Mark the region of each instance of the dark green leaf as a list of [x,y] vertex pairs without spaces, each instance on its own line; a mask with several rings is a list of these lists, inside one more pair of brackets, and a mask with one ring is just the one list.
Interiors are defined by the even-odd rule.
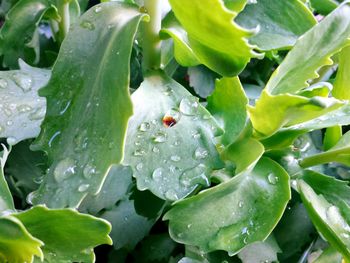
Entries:
[[125,134],[128,120],[132,113],[132,107],[128,89],[129,85],[129,67],[130,55],[135,34],[141,19],[146,16],[132,6],[116,2],[102,4],[89,10],[79,20],[71,29],[61,47],[59,56],[54,66],[52,76],[48,84],[39,94],[47,98],[47,113],[42,126],[42,130],[33,148],[46,151],[51,165],[48,173],[38,191],[33,198],[34,203],[44,203],[50,207],[76,207],[88,193],[94,194],[99,191],[110,167],[114,163],[118,163],[122,160]]

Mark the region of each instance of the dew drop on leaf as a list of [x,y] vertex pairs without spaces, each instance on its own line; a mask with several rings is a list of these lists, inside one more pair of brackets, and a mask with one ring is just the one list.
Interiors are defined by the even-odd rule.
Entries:
[[88,179],[89,179],[93,176],[97,174],[96,167],[94,165],[88,164],[84,167],[83,172],[83,176]]
[[171,160],[175,162],[179,162],[181,159],[181,157],[177,155],[172,155],[170,158]]
[[152,175],[152,179],[156,181],[160,181],[162,178],[163,172],[163,168],[157,168],[153,171]]
[[24,91],[22,92],[29,92],[31,90],[33,82],[32,78],[30,76],[22,74],[14,73],[12,76],[12,78],[17,85]]
[[197,159],[197,160],[206,158],[208,155],[208,151],[206,149],[199,147],[195,150],[194,154],[194,158]]
[[8,137],[7,139],[7,143],[10,145],[14,145],[18,142],[17,138],[10,136],[12,137]]
[[138,163],[136,166],[136,170],[139,171],[141,171],[143,168],[143,163]]
[[85,20],[83,20],[80,24],[81,27],[89,30],[94,30],[95,28],[94,24],[92,22]]
[[238,204],[239,208],[242,208],[244,204],[243,201],[239,201]]
[[140,124],[139,129],[140,131],[145,132],[149,130],[150,128],[150,124],[148,122],[144,122]]
[[4,132],[5,130],[5,128],[4,127],[0,125],[0,133]]
[[26,198],[26,202],[31,205],[33,205],[33,200],[37,198],[37,194],[38,195],[36,191],[29,193]]
[[35,177],[33,180],[33,182],[37,184],[41,184],[43,181],[43,176],[37,176],[39,177]]
[[175,191],[171,189],[169,190],[165,193],[165,197],[170,200],[177,200],[178,198],[178,197]]
[[13,121],[9,120],[6,122],[7,127],[8,126],[12,126],[13,125]]
[[32,107],[30,105],[24,104],[22,105],[17,106],[17,111],[20,113],[24,113],[28,112],[32,110]]
[[57,182],[60,183],[65,180],[67,179],[76,173],[76,169],[75,160],[74,160],[70,158],[66,158],[66,159],[61,160],[56,166],[54,170],[54,177]]
[[159,151],[160,151],[158,147],[154,146],[152,150],[154,153],[159,153]]
[[87,191],[90,186],[89,184],[83,184],[79,186],[78,189],[79,192],[83,192]]
[[102,7],[101,6],[97,6],[94,10],[95,13],[98,13],[102,11]]
[[56,131],[50,139],[48,143],[49,147],[52,147],[52,144],[57,137],[61,134],[61,131],[57,131],[57,133]]
[[192,96],[190,97],[184,98],[181,100],[179,108],[182,114],[192,116],[195,115],[197,113],[199,106],[198,98]]
[[163,132],[159,131],[161,132],[157,132],[153,137],[153,142],[159,143],[163,143],[167,141],[167,134]]
[[44,118],[45,116],[46,111],[45,107],[41,107],[39,108],[29,115],[29,119],[34,121],[35,120],[39,120]]
[[269,173],[267,177],[269,182],[269,183],[274,185],[278,182],[279,178],[278,177],[273,174],[275,173]]
[[136,149],[133,153],[134,156],[143,156],[145,153],[145,151],[141,149]]
[[6,80],[2,78],[0,78],[0,89],[4,89],[7,88],[8,84],[7,80]]
[[207,169],[205,165],[204,164],[200,164],[195,167],[187,170],[182,173],[180,177],[180,183],[186,187],[194,186],[194,185],[198,184],[206,186],[209,186],[210,184],[207,173]]
[[192,134],[191,134],[194,139],[198,139],[202,136],[201,135],[198,131],[193,131]]

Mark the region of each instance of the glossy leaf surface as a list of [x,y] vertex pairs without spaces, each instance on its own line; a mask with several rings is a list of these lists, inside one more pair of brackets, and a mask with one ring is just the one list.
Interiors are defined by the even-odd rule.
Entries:
[[223,78],[216,81],[215,89],[212,95],[208,97],[208,105],[207,107],[214,117],[217,120],[224,131],[224,135],[220,139],[221,143],[225,145],[235,141],[244,128],[246,124],[247,120],[247,108],[248,100],[238,77],[233,78]]
[[5,210],[14,210],[14,204],[10,190],[5,179],[4,170],[5,164],[8,157],[9,151],[4,147],[6,146],[2,145],[0,146],[3,147],[2,155],[0,158],[0,213],[4,211]]
[[312,13],[308,10],[306,6],[299,1],[291,0],[281,0],[277,1],[271,0],[260,0],[253,4],[247,5],[242,13],[241,12],[235,20],[238,24],[245,28],[249,28],[253,29],[259,27],[259,32],[250,38],[249,42],[258,46],[263,51],[288,48],[293,46],[298,38],[316,24],[316,21]]
[[119,163],[122,158],[127,122],[132,113],[132,107],[128,89],[129,85],[129,62],[132,45],[138,26],[144,15],[132,6],[116,2],[101,4],[85,13],[70,31],[62,46],[49,83],[39,94],[47,98],[47,113],[43,123],[41,133],[36,141],[34,148],[46,151],[51,164],[49,172],[44,178],[44,182],[36,193],[33,199],[34,203],[44,203],[50,207],[76,207],[88,193],[94,194],[99,191],[109,169],[113,163]]
[[329,58],[344,47],[350,44],[349,40],[350,34],[350,3],[346,2],[334,11],[301,37],[299,39],[292,50],[288,54],[281,64],[273,74],[268,83],[266,89],[272,94],[291,93],[295,93],[308,86],[307,81],[318,76],[316,72],[320,67],[333,64],[333,61]]
[[349,100],[350,98],[350,91],[349,87],[350,83],[350,77],[348,73],[350,70],[350,47],[345,47],[339,54],[339,64],[337,73],[335,81],[333,85],[332,95],[337,98],[340,99]]
[[[200,62],[216,72],[224,76],[234,76],[240,73],[252,57],[256,55],[252,50],[252,46],[248,45],[247,38],[251,36],[252,32],[244,29],[237,25],[233,20],[237,14],[236,12],[226,9],[223,2],[218,0],[208,1],[203,2],[199,0],[190,1],[184,0],[170,0],[171,7],[176,17],[187,32],[190,46]],[[198,19],[193,19],[193,14],[197,15]],[[220,30],[213,31],[212,28],[220,28]]]
[[111,244],[112,242],[108,235],[111,230],[110,225],[104,220],[95,218],[89,215],[80,214],[74,210],[69,209],[51,210],[42,206],[36,206],[29,210],[12,215],[20,220],[27,230],[35,237],[41,240],[45,245],[42,249],[44,253],[45,260],[48,262],[94,262],[94,257],[93,248],[101,244]]
[[155,72],[147,77],[139,89],[132,94],[132,99],[134,106],[134,114],[129,122],[124,163],[132,167],[134,176],[137,180],[137,188],[142,191],[148,189],[160,198],[173,201],[185,197],[199,186],[209,187],[209,174],[212,169],[220,167],[221,163],[213,141],[214,136],[222,132],[211,115],[199,102],[197,98],[193,96],[183,87],[160,72]]
[[[171,210],[165,214],[164,219],[169,220],[170,234],[173,239],[178,242],[197,246],[206,252],[216,250],[225,250],[234,254],[241,250],[245,245],[258,241],[262,241],[268,236],[279,220],[290,197],[289,178],[287,174],[278,164],[267,158],[262,158],[258,163],[252,172],[242,173],[236,176],[229,181],[202,192],[195,196],[184,200],[175,204]],[[270,209],[272,205],[275,209]]]
[[22,140],[35,137],[40,133],[40,125],[44,117],[46,109],[46,102],[44,98],[39,97],[38,90],[42,87],[46,85],[50,77],[50,70],[34,68],[27,65],[22,61],[20,61],[21,70],[5,71],[0,72],[0,95],[1,99],[0,106],[0,138],[8,138],[9,144],[14,144]]

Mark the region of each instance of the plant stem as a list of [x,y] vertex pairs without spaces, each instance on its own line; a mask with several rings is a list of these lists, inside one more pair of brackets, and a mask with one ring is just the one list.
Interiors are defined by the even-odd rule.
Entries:
[[69,30],[70,22],[69,6],[69,2],[64,1],[66,0],[61,0],[59,1],[58,2],[58,7],[57,5],[58,12],[61,18],[60,22],[59,23],[59,41],[62,42],[66,36]]
[[149,70],[156,69],[160,69],[161,57],[161,42],[159,36],[159,32],[161,28],[161,0],[145,0],[144,7],[146,11],[150,17],[150,21],[148,23],[144,23],[142,27],[143,44],[143,58],[144,56],[143,65],[143,71],[145,72]]

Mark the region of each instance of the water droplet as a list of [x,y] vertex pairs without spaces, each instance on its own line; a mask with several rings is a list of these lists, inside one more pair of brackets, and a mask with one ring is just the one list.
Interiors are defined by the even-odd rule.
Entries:
[[97,6],[94,11],[96,13],[100,13],[98,12],[102,11],[102,7],[101,6]]
[[173,190],[172,189],[168,190],[165,194],[165,197],[169,200],[177,200],[178,198],[177,193]]
[[191,228],[192,224],[188,224],[187,227],[189,230]]
[[83,192],[87,191],[90,186],[89,184],[83,184],[79,186],[78,189],[79,192]]
[[95,28],[94,24],[92,22],[85,20],[83,20],[80,24],[80,26],[86,29],[90,30],[94,30]]
[[174,155],[170,157],[171,160],[175,162],[179,162],[181,159],[181,157],[177,155]]
[[83,176],[88,179],[89,179],[93,176],[97,174],[96,167],[96,166],[89,164],[88,164],[84,167],[83,172]]
[[199,147],[195,150],[194,154],[194,158],[198,160],[199,159],[203,159],[207,157],[208,155],[208,151],[206,149]]
[[163,168],[158,168],[154,170],[152,174],[152,178],[156,181],[160,181],[162,178],[163,172]]
[[160,151],[158,147],[154,146],[156,147],[153,147],[152,151],[155,153],[159,153],[159,151]]
[[141,171],[143,168],[143,163],[138,163],[136,166],[136,170],[139,171]]
[[203,164],[199,164],[199,165],[193,168],[187,170],[182,173],[180,177],[180,183],[185,186],[188,187],[198,184],[206,186],[209,186],[210,184],[207,173],[207,169],[205,165]]
[[167,138],[167,134],[163,132],[159,131],[161,132],[157,132],[153,137],[153,142],[159,143],[163,143],[166,142]]
[[30,105],[24,104],[22,105],[17,106],[17,111],[20,113],[24,113],[28,112],[32,110],[32,107]]
[[38,195],[37,191],[36,191],[29,193],[26,198],[26,202],[31,205],[33,205],[33,201],[38,197]]
[[173,92],[172,88],[168,86],[165,86],[164,91],[163,89],[163,94],[167,96],[170,96]]
[[350,237],[350,235],[347,233],[341,233],[341,236],[347,239],[349,239]]
[[174,146],[178,146],[182,143],[181,142],[180,140],[177,140],[174,142]]
[[9,120],[6,122],[7,127],[8,126],[12,126],[13,125],[13,121]]
[[181,117],[181,113],[176,109],[171,109],[165,114],[162,120],[163,121],[163,125],[168,128],[171,127],[172,127],[178,123]]
[[76,173],[76,167],[75,162],[74,160],[70,158],[66,158],[66,159],[61,160],[56,166],[54,170],[54,176],[57,182],[60,183],[65,180],[67,179]]
[[211,114],[204,114],[202,117],[203,120],[209,120],[211,116],[209,115]]
[[6,116],[9,117],[12,115],[12,110],[10,108],[6,107],[3,109],[3,110]]
[[191,134],[194,139],[198,139],[202,136],[201,135],[198,131],[193,131],[192,134]]
[[66,112],[69,107],[71,103],[70,99],[68,102],[67,100],[64,104],[63,102],[63,106],[60,112],[58,113],[61,115],[62,115]]
[[225,146],[222,144],[218,144],[217,143],[216,148],[219,153],[221,153],[225,150]]
[[187,115],[191,116],[196,114],[198,110],[199,105],[198,98],[191,96],[186,98],[185,98],[181,100],[179,108],[181,112],[185,115]]
[[23,91],[24,92],[29,92],[31,90],[32,86],[32,82],[33,82],[31,77],[27,75],[23,74],[14,73],[12,76],[12,77],[14,81]]
[[35,177],[33,180],[33,182],[37,184],[41,184],[43,181],[43,176],[37,176],[39,177]]
[[8,137],[7,139],[7,143],[10,145],[14,145],[18,142],[17,138],[13,137]]
[[238,204],[239,208],[242,208],[244,205],[243,201],[239,201]]
[[0,125],[0,133],[4,132],[5,130],[5,128],[4,127]]
[[44,118],[45,117],[46,109],[45,107],[41,107],[37,109],[34,112],[29,115],[29,119],[32,120],[40,120]]
[[140,146],[141,144],[141,142],[139,141],[135,141],[135,143],[133,143],[137,146]]
[[269,173],[267,177],[268,177],[268,179],[269,183],[274,185],[278,182],[279,178],[278,177],[273,174],[275,173]]
[[49,147],[52,147],[52,144],[57,137],[61,134],[61,131],[57,131],[57,133],[56,131],[50,139],[48,143]]
[[145,151],[141,149],[136,149],[133,154],[135,156],[143,156],[145,153]]
[[7,80],[2,78],[0,78],[0,89],[4,89],[7,88],[8,84]]
[[140,131],[145,132],[149,130],[150,128],[150,124],[148,122],[144,122],[140,124],[139,129]]

